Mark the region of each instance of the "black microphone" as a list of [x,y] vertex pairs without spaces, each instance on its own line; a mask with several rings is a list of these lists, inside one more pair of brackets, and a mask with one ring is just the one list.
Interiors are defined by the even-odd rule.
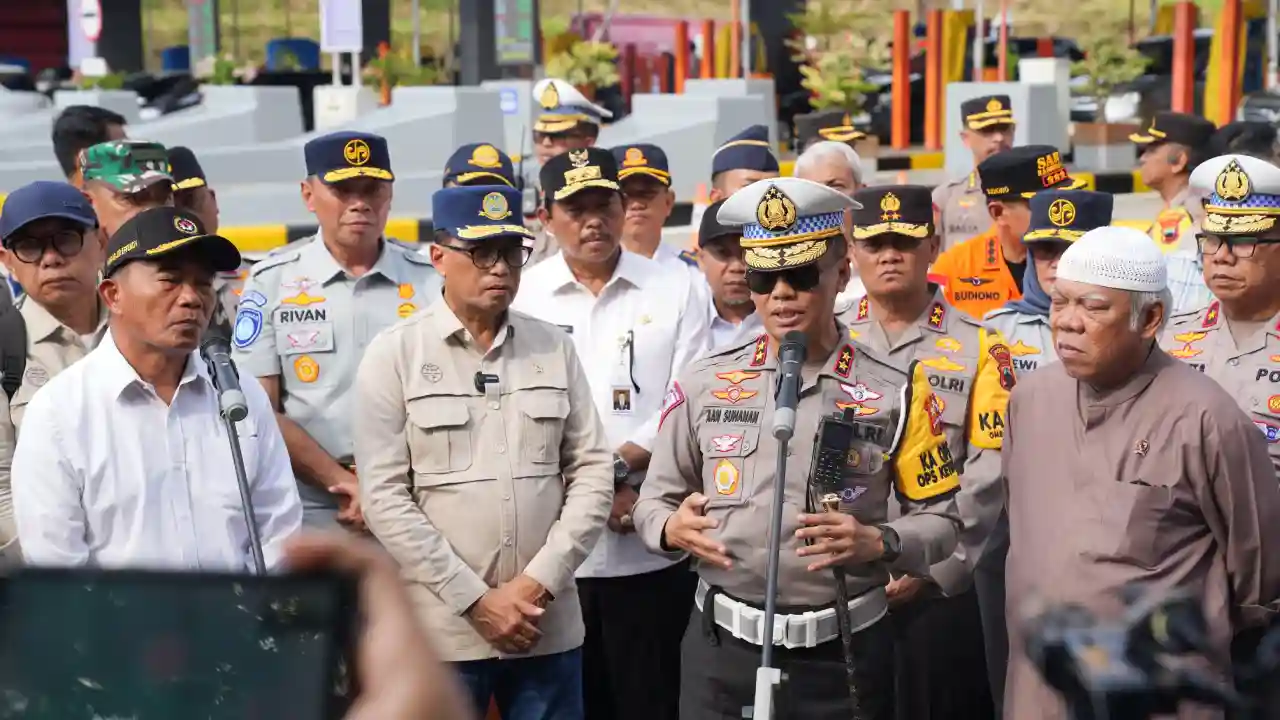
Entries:
[[801,369],[806,359],[807,347],[807,336],[801,331],[790,331],[783,337],[779,350],[780,375],[777,383],[775,408],[773,419],[772,433],[775,438],[789,440],[794,433],[797,415],[796,410],[798,405],[801,379]]
[[248,409],[246,397],[241,389],[238,374],[231,357],[231,349],[227,338],[217,333],[209,333],[200,348],[200,355],[205,361],[214,386],[218,393],[220,409],[223,416],[234,422],[242,421],[247,417]]

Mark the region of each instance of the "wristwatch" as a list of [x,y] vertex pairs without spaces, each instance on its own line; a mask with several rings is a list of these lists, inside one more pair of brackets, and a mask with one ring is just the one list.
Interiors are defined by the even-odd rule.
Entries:
[[626,483],[632,470],[620,454],[615,453],[613,464],[615,485]]
[[897,560],[901,554],[901,541],[897,532],[891,527],[887,525],[877,525],[877,529],[881,530],[882,536],[883,553],[880,559],[886,563],[891,563]]

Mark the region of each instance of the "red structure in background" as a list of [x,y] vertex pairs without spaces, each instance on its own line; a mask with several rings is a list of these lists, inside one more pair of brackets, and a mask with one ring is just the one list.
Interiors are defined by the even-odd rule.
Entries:
[[67,0],[0,0],[0,57],[22,58],[28,61],[32,72],[36,73],[45,68],[65,66],[68,51],[67,22]]

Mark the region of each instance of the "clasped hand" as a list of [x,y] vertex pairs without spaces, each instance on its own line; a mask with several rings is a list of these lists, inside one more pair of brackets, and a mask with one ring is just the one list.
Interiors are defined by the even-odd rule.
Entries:
[[520,654],[529,652],[543,635],[537,624],[545,612],[545,608],[552,598],[549,592],[534,580],[521,574],[509,582],[488,591],[468,610],[467,617],[480,635],[494,647],[505,653]]
[[826,556],[808,565],[807,570],[816,571],[847,564],[859,564],[875,561],[883,555],[882,533],[878,528],[862,525],[852,515],[838,512],[826,512],[815,514],[800,514],[797,521],[803,526],[796,531],[795,537],[802,540],[813,540],[812,544],[804,545],[797,549],[797,555],[803,557]]

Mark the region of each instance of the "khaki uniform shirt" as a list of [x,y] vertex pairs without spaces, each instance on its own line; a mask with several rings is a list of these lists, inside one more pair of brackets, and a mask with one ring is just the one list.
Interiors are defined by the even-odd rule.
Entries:
[[1156,217],[1148,233],[1165,254],[1181,250],[1197,251],[1194,234],[1204,216],[1200,193],[1188,186],[1176,195],[1167,206]]
[[[1230,632],[1267,622],[1276,614],[1280,589],[1280,491],[1262,439],[1227,391],[1156,349],[1142,368],[1120,388],[1100,393],[1068,376],[1060,362],[1025,376],[1012,394],[1004,452],[1011,540],[1007,571],[1010,662],[1004,707],[1006,718],[1064,719],[1063,704],[1027,658],[1023,613],[1048,605],[1079,603],[1105,621],[1116,622],[1121,612],[1119,593],[1127,583],[1143,583],[1154,593],[1181,587],[1203,600],[1216,667],[1228,667]],[[1183,709],[1179,717],[1204,717]]]
[[[306,242],[288,252],[268,257],[254,266],[243,288],[233,334],[233,358],[242,372],[257,377],[279,376],[282,411],[301,426],[322,448],[341,463],[352,463],[351,409],[356,370],[365,348],[379,332],[440,298],[441,279],[421,254],[391,243],[384,243],[381,255],[370,271],[360,278],[353,277],[338,264],[323,242]],[[305,509],[337,507],[332,495],[302,480],[298,485]]]
[[[808,572],[808,558],[797,556],[797,515],[806,509],[813,440],[821,418],[851,408],[859,420],[841,490],[840,510],[852,514],[865,526],[886,522],[890,495],[895,489],[905,514],[888,524],[900,535],[902,552],[893,569],[922,575],[954,552],[959,526],[954,496],[960,479],[943,431],[941,413],[920,364],[908,375],[852,339],[804,368],[794,437],[788,450],[780,547],[779,604],[783,606],[820,606],[835,602],[836,586],[831,572]],[[767,334],[712,352],[692,364],[669,389],[649,469],[633,514],[638,533],[652,552],[662,552],[663,527],[685,497],[696,491],[710,498],[705,513],[720,525],[704,533],[722,543],[735,563],[730,570],[698,564],[697,571],[706,582],[743,601],[760,604],[765,600],[768,537],[773,496],[780,483],[774,471],[779,445],[771,433],[778,368],[775,350]],[[852,597],[886,584],[889,576],[885,563],[847,566],[849,592]],[[841,337],[848,337],[847,327],[837,324]]]
[[100,304],[100,321],[97,329],[90,338],[84,338],[62,324],[43,307],[28,296],[19,299],[19,310],[25,323],[27,332],[27,358],[22,383],[13,397],[0,404],[0,566],[20,559],[14,523],[10,481],[10,472],[19,429],[27,405],[36,392],[47,383],[49,379],[82,358],[97,345],[106,331],[107,312],[105,306]]
[[939,186],[933,190],[933,202],[937,219],[938,231],[942,238],[942,251],[948,250],[956,245],[989,229],[992,223],[987,207],[987,200],[976,172],[972,171],[968,175]]
[[914,326],[909,327],[895,340],[890,342],[865,295],[839,319],[848,326],[851,335],[905,374],[913,362],[919,362],[942,407],[943,426],[962,478],[956,501],[964,524],[955,555],[932,567],[929,576],[950,596],[970,588],[973,570],[1003,509],[1000,450],[1002,444],[1008,394],[1016,382],[1011,355],[1000,336],[946,304],[939,291]]
[[1015,372],[1020,376],[1058,360],[1047,316],[1023,313],[1004,307],[990,312],[985,317],[984,324],[1000,333],[1004,338],[1012,355]]
[[[582,645],[584,632],[574,575],[605,526],[613,496],[612,458],[583,368],[567,335],[553,326],[512,311],[488,352],[480,350],[443,300],[379,335],[368,347],[358,373],[354,431],[363,509],[369,527],[400,565],[423,624],[446,662],[495,658],[501,654],[481,638],[462,614],[486,592],[524,573],[555,596],[538,625],[544,634],[530,654],[560,653]],[[474,385],[477,372],[498,378],[481,393]]]
[[1226,317],[1222,315],[1219,301],[1213,301],[1207,307],[1172,318],[1161,339],[1161,347],[1170,355],[1205,373],[1225,389],[1251,418],[1264,437],[1278,476],[1280,478],[1280,316],[1271,319],[1251,337],[1237,343]]

